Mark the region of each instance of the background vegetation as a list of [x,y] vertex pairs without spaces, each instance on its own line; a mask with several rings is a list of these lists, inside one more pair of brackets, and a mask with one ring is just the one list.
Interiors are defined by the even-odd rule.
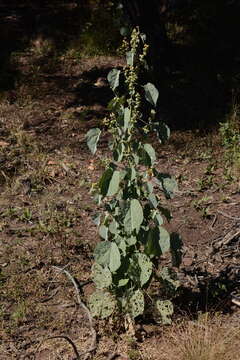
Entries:
[[[238,1],[230,1],[218,0],[210,1],[188,0],[136,1],[131,2],[119,1],[103,1],[95,0],[77,1],[55,0],[50,2],[37,0],[32,1],[2,1],[0,7],[0,16],[1,20],[0,33],[1,68],[0,72],[2,89],[14,88],[19,75],[15,53],[34,46],[34,51],[49,59],[64,54],[78,57],[105,54],[113,54],[119,46],[119,32],[120,24],[125,26],[129,22],[133,25],[140,25],[141,29],[147,34],[150,45],[155,81],[159,74],[161,115],[175,127],[180,128],[194,127],[201,128],[210,127],[222,120],[230,110],[233,98],[238,99],[238,93],[240,73],[240,52],[238,44],[240,6]],[[120,3],[123,7],[122,11],[116,10]]]

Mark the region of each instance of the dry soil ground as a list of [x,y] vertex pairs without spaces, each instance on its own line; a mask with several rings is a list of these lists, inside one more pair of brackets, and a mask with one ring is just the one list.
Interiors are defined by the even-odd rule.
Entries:
[[[90,332],[85,314],[77,305],[76,293],[72,284],[64,274],[58,273],[53,266],[65,267],[78,282],[83,300],[87,303],[88,296],[93,290],[90,274],[93,248],[98,240],[97,230],[91,219],[96,208],[89,192],[92,182],[96,181],[104,168],[105,160],[109,155],[107,147],[107,134],[102,138],[97,156],[93,157],[87,149],[84,137],[88,129],[98,125],[107,113],[106,106],[112,95],[106,83],[98,78],[105,77],[110,68],[123,64],[121,59],[101,57],[81,60],[63,58],[49,65],[36,62],[29,65],[29,58],[26,54],[18,59],[22,77],[16,90],[7,92],[2,98],[0,105],[0,297],[0,356],[1,360],[14,359],[76,359],[72,347],[65,338],[45,339],[53,336],[68,336],[81,352],[89,346]],[[224,161],[224,152],[217,130],[206,134],[188,131],[174,131],[167,146],[156,145],[158,156],[158,168],[174,175],[180,184],[176,197],[166,205],[172,210],[173,220],[168,226],[170,230],[180,234],[184,242],[183,264],[179,272],[183,288],[175,305],[176,313],[173,327],[163,327],[149,318],[138,319],[136,340],[125,329],[121,320],[95,321],[98,344],[93,359],[152,359],[156,360],[184,358],[175,336],[184,336],[185,330],[176,327],[187,318],[191,324],[202,313],[218,312],[220,319],[217,326],[217,333],[225,332],[234,326],[234,333],[239,333],[240,324],[238,306],[232,305],[230,293],[239,289],[240,205],[240,190],[239,173],[230,174]],[[228,359],[237,359],[234,344]],[[214,327],[214,320],[210,320],[210,328]],[[116,357],[119,352],[123,357]]]

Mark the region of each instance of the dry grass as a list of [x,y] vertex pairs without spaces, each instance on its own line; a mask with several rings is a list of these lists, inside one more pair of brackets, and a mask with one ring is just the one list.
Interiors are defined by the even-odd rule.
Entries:
[[240,329],[240,326],[233,323],[226,322],[224,318],[217,318],[213,319],[205,317],[195,322],[189,321],[177,326],[171,330],[170,335],[164,342],[164,357],[160,359],[183,360],[239,360]]

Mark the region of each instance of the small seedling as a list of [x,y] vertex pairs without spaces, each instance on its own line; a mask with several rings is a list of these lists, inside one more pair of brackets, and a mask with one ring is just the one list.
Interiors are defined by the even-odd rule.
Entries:
[[31,222],[32,218],[32,213],[30,209],[29,208],[25,208],[23,211],[22,216],[21,214],[20,218],[22,221]]
[[194,200],[192,203],[193,207],[198,211],[200,211],[203,218],[207,218],[211,217],[211,214],[209,206],[212,202],[212,197],[206,196],[198,200]]

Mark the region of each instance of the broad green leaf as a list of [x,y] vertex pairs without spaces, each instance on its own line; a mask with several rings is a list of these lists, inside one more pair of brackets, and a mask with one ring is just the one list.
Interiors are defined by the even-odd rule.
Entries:
[[128,271],[129,276],[133,281],[134,283],[138,283],[140,287],[143,287],[149,280],[151,276],[152,272],[152,263],[147,255],[142,253],[135,253],[130,260],[130,265]]
[[136,290],[130,298],[129,301],[129,308],[132,318],[136,318],[138,316],[143,314],[144,310],[144,296],[142,291],[140,290]]
[[96,263],[94,265],[93,263],[92,270],[93,280],[97,288],[100,289],[107,288],[111,286],[112,282],[112,276],[110,270],[106,267],[104,268],[100,265]]
[[103,174],[99,182],[99,187],[101,195],[106,196],[108,192],[109,186],[109,184],[112,178],[113,174],[113,170],[112,168],[108,168]]
[[151,160],[151,165],[153,165],[156,160],[156,156],[154,148],[149,144],[144,144],[144,149],[150,158]]
[[148,194],[152,194],[153,192],[153,186],[151,182],[147,181],[146,183],[146,187]]
[[140,203],[137,199],[133,199],[130,201],[130,205],[129,210],[128,210],[124,220],[124,226],[126,231],[128,232],[132,232],[135,230],[139,231],[139,229],[143,221],[143,212],[142,207]]
[[157,180],[167,199],[172,199],[178,189],[178,186],[176,180],[168,174],[162,173],[160,173],[155,170],[155,172],[154,174]]
[[170,236],[168,232],[162,227],[158,226],[159,227],[151,228],[148,233],[147,242],[145,246],[145,253],[150,256],[159,256],[163,254],[168,251],[169,251],[170,247]]
[[121,71],[117,69],[112,69],[109,73],[107,77],[108,80],[111,88],[114,92],[119,86],[120,77]]
[[163,224],[163,220],[162,216],[158,213],[157,213],[154,218],[155,221],[157,225],[161,226]]
[[97,263],[103,266],[108,266],[109,264],[109,254],[111,246],[111,242],[107,241],[102,241],[97,244],[94,251],[94,258],[96,262]]
[[138,152],[140,159],[141,164],[146,165],[144,166],[152,167],[152,166],[156,160],[155,150],[153,148],[150,144],[144,144],[143,146],[139,146],[139,150]]
[[131,51],[128,51],[126,54],[127,65],[132,66],[134,65],[134,62],[135,52]]
[[135,236],[130,236],[132,237],[126,238],[126,241],[129,246],[132,246],[136,244],[137,240]]
[[118,224],[114,219],[109,225],[109,230],[112,234],[116,235],[118,232]]
[[119,171],[120,173],[120,181],[121,181],[126,177],[127,171],[125,170],[121,170]]
[[101,237],[102,238],[105,240],[109,239],[108,238],[108,229],[105,225],[101,225],[99,228],[99,234]]
[[86,135],[87,143],[87,144],[90,150],[94,155],[95,153],[97,148],[97,144],[99,140],[99,138],[101,134],[101,130],[97,128],[96,128],[89,130]]
[[159,95],[158,89],[151,83],[146,83],[148,84],[144,85],[145,95],[146,100],[151,103],[154,107],[156,107]]
[[160,226],[159,229],[159,233],[160,237],[159,239],[159,243],[161,250],[162,254],[170,250],[170,236],[166,229]]
[[109,267],[112,273],[113,272],[114,272],[118,270],[118,269],[121,265],[121,258],[120,253],[118,247],[115,243],[112,242],[111,245],[110,253],[109,258]]
[[125,132],[128,129],[130,121],[131,121],[131,110],[129,108],[125,108],[124,111],[124,125],[123,127]]
[[170,325],[171,323],[171,315],[173,314],[173,310],[174,311],[172,302],[169,300],[157,300],[156,303],[156,308],[160,316],[161,323],[164,325]]
[[116,237],[115,241],[119,249],[119,251],[120,249],[124,257],[126,256],[126,250],[127,248],[125,240],[119,236],[117,236],[117,239]]
[[119,279],[118,286],[121,287],[122,287],[126,285],[129,281],[129,279],[121,279],[120,281]]
[[165,195],[167,199],[171,199],[173,198],[175,194],[178,189],[178,186],[176,180],[172,177],[167,177],[163,179],[162,185]]
[[144,165],[148,167],[151,167],[152,166],[152,162],[151,158],[147,152],[146,153],[145,149],[141,148],[138,153],[139,155],[139,160],[140,164]]
[[155,194],[153,194],[153,193],[149,195],[148,198],[148,199],[153,207],[156,209],[158,206],[158,202],[156,197]]
[[119,189],[120,177],[120,172],[116,170],[115,171],[111,168],[108,168],[103,174],[99,182],[100,193],[104,196],[112,196],[116,194]]
[[167,267],[164,267],[159,274],[162,280],[166,285],[166,287],[170,287],[170,289],[174,292],[178,289],[180,285],[180,281],[177,278],[177,276],[175,272]]
[[152,263],[150,259],[144,254],[139,254],[138,259],[139,266],[141,270],[140,277],[140,281],[141,287],[146,284],[149,280],[151,276],[152,272]]
[[118,191],[119,190],[120,176],[120,172],[116,170],[113,173],[111,178],[109,182],[109,188],[108,186],[107,196],[111,196],[115,195]]
[[94,251],[94,255],[95,261],[99,264],[103,266],[108,266],[111,272],[115,272],[121,265],[121,261],[120,254],[118,247],[114,242],[106,241],[98,243]]
[[93,317],[98,317],[102,319],[104,319],[110,316],[114,311],[116,307],[116,302],[115,300],[110,293],[99,290],[98,290],[92,294],[89,299],[89,305],[90,311]]
[[174,267],[178,267],[181,265],[182,259],[182,252],[183,242],[180,235],[177,233],[172,233],[170,237],[170,241],[172,260],[172,264]]

